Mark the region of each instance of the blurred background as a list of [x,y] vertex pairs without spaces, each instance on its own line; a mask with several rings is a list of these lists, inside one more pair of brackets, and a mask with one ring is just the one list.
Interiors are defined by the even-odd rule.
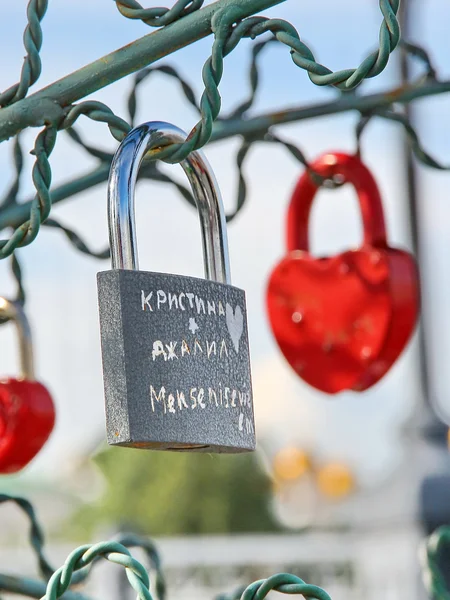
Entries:
[[[403,130],[396,124],[374,118],[362,136],[362,157],[378,182],[383,200],[389,239],[392,246],[415,251],[415,225],[410,206],[416,206],[419,238],[424,341],[418,331],[385,379],[365,393],[320,394],[298,379],[282,357],[270,331],[265,308],[265,290],[270,271],[284,254],[284,223],[291,192],[303,168],[283,147],[271,144],[255,145],[247,159],[248,201],[228,230],[233,285],[246,289],[258,448],[254,455],[228,456],[173,454],[106,447],[96,283],[96,273],[110,264],[77,253],[58,230],[43,229],[34,244],[18,251],[24,272],[28,315],[33,329],[38,377],[52,392],[57,408],[57,425],[46,447],[22,474],[0,478],[0,491],[23,495],[32,500],[49,538],[49,553],[58,565],[72,547],[130,530],[155,537],[168,572],[169,596],[208,597],[281,570],[300,574],[303,579],[325,587],[332,597],[421,597],[417,544],[427,531],[450,517],[450,472],[446,423],[450,421],[450,371],[447,367],[450,339],[448,256],[450,252],[448,174],[415,163],[416,199],[412,198]],[[41,87],[150,31],[141,22],[123,19],[112,3],[53,0],[44,21]],[[171,186],[145,180],[137,186],[137,225],[141,269],[203,277],[198,215]],[[320,62],[334,70],[355,66],[376,46],[381,18],[377,2],[319,0],[314,3],[288,1],[264,13],[291,21]],[[252,114],[333,100],[336,90],[313,86],[305,73],[294,66],[286,48],[273,43],[264,52],[261,63],[261,83]],[[363,238],[355,191],[346,185],[338,190],[321,191],[313,209],[312,228],[313,254],[329,255],[358,245]],[[274,131],[300,147],[309,161],[326,151],[355,152],[357,114],[345,113],[276,127]],[[450,77],[448,28],[450,5],[444,0],[431,0],[411,3],[410,40],[428,49],[441,80]],[[94,250],[107,246],[106,190],[103,184],[55,206],[51,214],[81,234]],[[196,114],[180,94],[178,84],[157,73],[140,87],[137,121],[166,120],[188,131],[196,123]],[[449,160],[448,135],[450,120],[447,96],[416,100],[412,117],[425,149],[444,163]],[[14,506],[0,506],[0,560],[3,571],[33,573],[34,563],[26,544],[27,524]],[[17,80],[23,58],[22,32],[26,23],[24,0],[3,5],[0,35],[7,52],[0,74],[1,90]],[[245,39],[226,59],[221,91],[225,115],[247,96],[251,41]],[[208,145],[204,150],[219,182],[227,212],[233,210],[238,183],[234,156],[240,141],[233,139]],[[87,170],[95,164],[65,133],[60,135],[51,158],[54,186]],[[203,90],[200,70],[212,47],[209,37],[161,61],[176,67],[199,95]],[[363,83],[358,93],[375,93],[401,84],[400,54],[396,52],[382,75]],[[14,374],[18,367],[14,329],[8,324],[0,331],[0,373]],[[127,77],[93,95],[124,117],[131,81]],[[80,127],[86,140],[113,152],[117,145],[104,125],[85,120]],[[12,143],[0,144],[0,173],[5,189],[12,179]],[[97,573],[113,598],[121,594],[119,575],[103,567]],[[14,295],[14,283],[5,260],[0,265],[1,295]],[[22,196],[32,195],[31,167],[34,159],[26,152]],[[21,136],[24,149],[32,149],[36,131],[27,131]],[[185,184],[180,167],[165,165],[161,168]]]

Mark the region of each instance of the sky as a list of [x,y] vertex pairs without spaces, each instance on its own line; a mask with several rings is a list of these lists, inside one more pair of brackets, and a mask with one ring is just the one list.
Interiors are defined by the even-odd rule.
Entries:
[[[248,203],[228,229],[233,284],[246,290],[258,439],[270,452],[285,443],[311,447],[320,456],[348,461],[368,486],[379,481],[405,460],[398,434],[421,402],[416,336],[384,380],[365,394],[342,394],[332,399],[311,389],[293,374],[276,348],[265,313],[265,291],[268,274],[284,254],[284,221],[290,194],[303,168],[284,150],[273,145],[257,145],[250,152],[245,169],[248,181]],[[22,262],[28,299],[27,309],[34,333],[37,374],[53,393],[58,412],[56,429],[45,448],[18,480],[36,475],[54,478],[68,464],[103,439],[105,433],[102,377],[95,273],[109,268],[109,263],[84,256],[72,249],[61,233],[43,228],[36,242],[17,253]],[[424,311],[432,373],[432,397],[450,422],[450,371],[446,365],[450,347],[449,277],[446,259],[450,252],[448,174],[420,166],[420,222],[424,250],[422,264]],[[53,0],[43,23],[42,75],[34,91],[150,31],[144,24],[122,18],[112,2]],[[288,1],[263,13],[291,21],[318,60],[334,70],[356,66],[376,46],[381,19],[378,3],[322,0],[312,3]],[[202,277],[201,243],[196,213],[172,189],[151,181],[139,184],[137,194],[137,227],[141,269]],[[396,124],[373,120],[363,138],[363,158],[376,177],[383,197],[390,244],[409,249],[411,245],[401,162],[401,132]],[[274,45],[264,53],[261,86],[252,114],[326,101],[336,96],[336,91],[313,86],[305,73],[293,65],[287,48]],[[359,244],[362,234],[354,192],[346,186],[342,190],[321,192],[314,206],[312,225],[312,252],[325,256]],[[356,115],[346,114],[278,127],[275,132],[299,145],[310,161],[326,150],[354,151]],[[78,232],[93,248],[103,249],[107,242],[106,195],[104,184],[55,206],[52,215]],[[157,74],[140,88],[137,122],[165,119],[188,131],[196,122],[196,114],[180,96],[177,84]],[[449,77],[447,24],[450,18],[450,6],[442,0],[431,0],[417,9],[412,40],[427,47],[442,79]],[[450,126],[447,96],[417,101],[417,127],[426,150],[450,164],[447,130]],[[3,90],[17,80],[23,56],[22,38],[26,3],[22,0],[2,6],[0,38],[8,52],[0,74],[0,86]],[[246,40],[226,59],[221,87],[224,115],[247,95],[247,72],[252,41]],[[237,180],[233,157],[240,143],[235,139],[207,146],[204,151],[218,179],[227,212],[234,207]],[[91,169],[95,163],[61,132],[51,159],[54,186]],[[200,95],[202,90],[201,69],[210,52],[212,40],[207,38],[160,61],[176,67]],[[90,97],[108,104],[116,114],[126,118],[126,98],[132,82],[127,77]],[[2,373],[13,374],[18,370],[13,329],[7,325],[1,330],[0,361]],[[105,125],[80,118],[79,129],[87,140],[111,151],[118,147]],[[398,62],[395,56],[381,76],[363,83],[360,93],[372,93],[398,84]],[[12,178],[11,143],[0,145],[0,171],[5,188]],[[12,295],[15,289],[6,261],[0,265],[1,294]],[[28,198],[33,190],[30,175],[33,157],[27,155],[21,198]],[[31,149],[37,131],[27,131],[22,137],[25,150]],[[181,182],[184,176],[179,166],[163,167]]]

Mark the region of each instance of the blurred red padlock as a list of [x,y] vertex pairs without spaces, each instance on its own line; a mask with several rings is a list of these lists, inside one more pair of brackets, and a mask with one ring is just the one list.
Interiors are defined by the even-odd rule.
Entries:
[[333,257],[315,258],[309,254],[308,226],[311,207],[318,188],[307,171],[301,176],[294,191],[289,208],[287,222],[287,255],[275,268],[270,276],[267,293],[267,308],[272,329],[280,349],[297,374],[313,387],[330,394],[346,390],[362,391],[373,385],[385,375],[403,350],[415,327],[419,309],[419,290],[417,270],[413,257],[405,251],[391,248],[387,245],[382,203],[377,186],[370,172],[357,157],[341,153],[331,153],[322,156],[311,165],[312,170],[328,180],[339,175],[344,182],[351,182],[357,191],[362,217],[364,233],[363,245],[359,249],[348,251]]
[[34,380],[33,358],[31,340],[31,333],[27,319],[22,307],[19,303],[0,298],[0,316],[10,318],[16,325],[19,337],[21,368],[21,374],[19,379],[10,378],[0,381],[0,474],[8,474],[16,472],[25,467],[38,453],[48,438],[53,428],[55,420],[55,413],[53,401],[47,389],[41,384]]

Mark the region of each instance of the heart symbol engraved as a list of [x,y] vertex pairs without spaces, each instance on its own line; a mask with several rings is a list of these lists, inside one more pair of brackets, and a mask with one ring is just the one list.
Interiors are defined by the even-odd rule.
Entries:
[[239,351],[239,347],[240,339],[242,335],[244,322],[242,311],[239,305],[237,305],[234,312],[232,307],[226,302],[226,322],[229,333],[237,354]]

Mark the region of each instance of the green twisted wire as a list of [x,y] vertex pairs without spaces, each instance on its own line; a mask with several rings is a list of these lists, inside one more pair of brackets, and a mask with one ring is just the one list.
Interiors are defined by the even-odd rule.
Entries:
[[[355,88],[363,79],[373,77],[381,73],[386,66],[391,53],[399,43],[400,35],[400,30],[397,18],[400,0],[379,0],[379,5],[383,18],[379,34],[379,48],[373,52],[355,69],[347,69],[334,72],[316,61],[312,51],[301,41],[295,28],[285,21],[260,17],[248,18],[235,28],[234,37],[236,42],[227,52],[231,51],[242,37],[259,35],[264,31],[247,33],[255,23],[265,23],[265,31],[272,31],[280,42],[290,47],[294,64],[307,71],[312,82],[317,85],[332,85],[343,90],[349,90]],[[192,0],[178,0],[172,9],[162,8],[149,8],[145,9],[135,0],[115,0],[119,11],[128,18],[139,19],[153,27],[168,24],[200,8],[203,4],[203,0],[196,2]],[[233,11],[229,8],[224,10],[229,14]],[[276,26],[277,21],[281,28],[277,31]]]
[[14,103],[24,98],[27,94],[29,89],[38,79],[41,73],[42,64],[39,54],[42,44],[42,31],[40,23],[46,12],[48,5],[48,0],[30,0],[27,9],[27,15],[28,23],[23,35],[24,46],[27,52],[24,61],[19,82],[9,88],[0,94],[0,106],[3,107]]
[[380,117],[397,123],[402,125],[409,140],[412,152],[421,163],[432,168],[439,170],[450,170],[450,165],[443,164],[430,155],[422,146],[418,134],[409,121],[406,115],[400,113],[393,110],[383,109],[378,109],[367,115],[363,115],[358,124],[356,130],[356,135],[358,146],[358,152],[360,145],[360,138],[368,123],[375,117]]
[[435,531],[425,542],[421,548],[421,557],[423,581],[429,595],[432,600],[450,600],[450,591],[447,587],[446,582],[440,569],[438,563],[438,559],[441,552],[444,547],[450,548],[450,526],[442,526]]
[[131,556],[131,554],[125,546],[117,542],[102,542],[97,544],[81,546],[72,552],[66,560],[63,566],[56,570],[48,582],[45,596],[45,600],[58,600],[67,590],[72,582],[73,575],[78,571],[85,568],[98,558],[104,558],[109,561],[124,566],[129,583],[137,593],[140,600],[153,600],[149,587],[150,585],[148,573],[143,565]]
[[382,72],[386,66],[390,55],[399,43],[400,37],[400,30],[397,18],[400,0],[380,0],[379,4],[383,17],[379,35],[379,48],[373,52],[355,69],[346,69],[334,72],[316,61],[312,52],[300,39],[298,32],[290,23],[279,19],[267,19],[263,17],[250,17],[244,20],[235,27],[227,45],[226,52],[227,54],[234,49],[242,37],[249,37],[253,38],[269,31],[273,33],[278,41],[290,47],[293,62],[299,67],[307,71],[311,81],[318,86],[332,85],[342,90],[351,90],[361,83],[362,79],[375,77]]
[[113,112],[107,105],[97,101],[85,101],[71,106],[67,108],[63,119],[58,125],[58,129],[66,129],[72,127],[79,117],[83,115],[98,122],[103,122],[107,124],[112,135],[116,140],[121,141],[126,134],[130,131],[131,127],[127,122],[116,115]]
[[49,215],[51,207],[50,187],[52,174],[48,158],[54,147],[56,140],[57,131],[55,126],[49,125],[42,130],[36,139],[35,145],[32,153],[37,157],[32,169],[32,177],[37,193],[30,210],[30,218],[17,228],[9,240],[0,240],[0,258],[4,258],[11,255],[17,247],[25,246],[31,243],[36,237],[39,231],[40,225]]
[[241,588],[229,595],[221,595],[215,598],[218,600],[264,600],[271,591],[275,591],[291,595],[301,595],[308,599],[321,600],[331,600],[327,592],[318,586],[307,584],[300,578],[292,574],[284,573],[279,573],[268,578],[256,581],[245,588]]
[[[149,578],[147,572],[141,563],[132,557],[127,548],[118,542],[102,542],[97,544],[81,546],[70,554],[63,566],[56,571],[48,582],[45,596],[45,600],[58,600],[70,586],[73,575],[77,570],[86,568],[90,563],[100,557],[124,567],[130,584],[137,593],[140,600],[152,600]],[[287,594],[301,595],[308,599],[315,600],[331,600],[330,596],[320,587],[305,583],[302,579],[292,574],[280,573],[265,579],[256,581],[243,590],[239,590],[233,594],[220,596],[221,600],[264,600],[271,591],[276,591]]]
[[[311,80],[318,85],[333,85],[341,89],[350,89],[358,85],[364,78],[376,76],[386,65],[389,55],[399,41],[399,30],[396,16],[400,0],[380,0],[383,21],[380,30],[380,43],[378,51],[373,53],[356,69],[349,69],[333,73],[325,67],[315,62],[313,54],[301,41],[295,28],[286,21],[261,17],[251,17],[238,22],[236,7],[230,7],[217,11],[212,18],[212,27],[214,38],[211,55],[206,61],[202,71],[202,75],[205,88],[199,104],[201,118],[191,131],[184,143],[167,146],[153,151],[152,158],[174,163],[184,160],[191,152],[204,146],[210,139],[214,122],[218,117],[221,106],[221,99],[218,87],[222,78],[224,57],[231,52],[244,37],[254,38],[267,32],[273,33],[276,39],[290,48],[294,63],[307,70]],[[55,145],[57,130],[71,128],[79,116],[83,114],[94,120],[106,122],[113,136],[120,141],[131,126],[118,117],[105,105],[98,102],[88,101],[69,107],[60,123],[49,124],[37,137],[34,152],[36,160],[33,170],[33,180],[37,193],[31,205],[30,218],[16,229],[9,240],[0,240],[0,259],[10,256],[16,248],[28,245],[36,238],[41,224],[49,215],[51,207],[50,187],[51,181],[51,171],[48,158]],[[143,9],[149,17],[151,11],[155,11],[152,18],[174,19],[185,13],[199,8],[198,3],[184,1],[176,3],[172,9]],[[129,9],[142,10],[131,0],[125,0]],[[31,0],[30,4],[35,10],[39,6]]]
[[24,498],[5,494],[0,494],[0,504],[11,502],[17,505],[26,515],[30,521],[29,542],[36,555],[38,561],[39,571],[42,577],[46,580],[50,578],[54,571],[44,553],[44,546],[45,540],[43,531],[37,519],[36,514],[32,505],[29,501]]
[[[131,533],[125,533],[119,535],[114,542],[109,542],[109,546],[99,544],[95,546],[83,546],[84,551],[90,547],[91,553],[85,555],[79,562],[75,561],[76,568],[72,559],[74,552],[70,555],[68,562],[73,566],[69,581],[67,584],[68,572],[64,565],[60,570],[65,572],[61,577],[63,587],[67,585],[66,589],[71,584],[78,584],[86,579],[90,573],[91,568],[96,561],[104,556],[105,552],[110,551],[122,552],[123,547],[130,557],[129,548],[139,548],[144,551],[150,568],[154,574],[154,581],[156,593],[159,600],[165,600],[166,594],[166,584],[164,574],[162,570],[160,557],[154,544],[149,538]],[[25,514],[30,521],[29,541],[38,561],[39,572],[44,581],[50,581],[56,570],[51,566],[44,553],[45,537],[32,504],[26,498],[4,494],[0,494],[0,505],[9,502],[17,505]],[[143,578],[144,584],[149,581],[144,567],[140,565],[137,576]],[[0,574],[0,580],[3,576],[3,584],[0,582],[0,589],[8,590],[8,578]],[[128,562],[122,560],[121,564],[127,568]],[[134,562],[130,561],[130,568],[134,569]],[[113,558],[107,559],[119,562]],[[144,571],[146,576],[141,577]],[[52,586],[56,586],[53,581]]]
[[178,0],[171,9],[162,7],[149,8],[145,9],[135,0],[115,0],[117,8],[123,16],[130,19],[141,20],[146,24],[152,27],[159,27],[167,25],[201,8],[205,0]]
[[212,26],[215,36],[211,57],[206,61],[202,71],[205,90],[200,101],[201,119],[194,127],[183,144],[174,144],[153,154],[153,158],[157,158],[172,163],[180,162],[186,158],[189,153],[202,147],[210,140],[213,124],[219,114],[221,106],[221,99],[218,88],[223,72],[223,60],[238,44],[244,37],[253,39],[268,32],[272,33],[277,40],[290,48],[293,62],[301,68],[307,70],[311,81],[317,85],[332,85],[342,90],[354,89],[363,79],[376,76],[385,68],[390,54],[399,42],[400,32],[396,16],[399,8],[399,0],[380,0],[380,5],[383,15],[383,20],[380,30],[380,45],[378,50],[369,55],[357,69],[347,69],[333,73],[327,68],[315,62],[313,54],[301,40],[297,31],[293,25],[281,19],[268,19],[264,17],[250,17],[234,25],[236,21],[231,8],[216,13],[212,20]]
[[109,107],[99,102],[91,101],[86,101],[68,108],[64,117],[57,127],[53,124],[49,125],[43,129],[36,139],[35,146],[32,152],[36,158],[32,171],[32,177],[37,193],[32,202],[29,219],[16,229],[9,240],[0,240],[0,260],[12,254],[16,248],[29,245],[37,236],[42,222],[48,218],[51,208],[51,201],[50,188],[52,175],[49,161],[49,157],[56,143],[57,129],[64,129],[72,126],[79,116],[84,115],[94,120],[107,123],[112,135],[120,142],[124,136],[130,130],[130,126],[122,119],[116,116]]

